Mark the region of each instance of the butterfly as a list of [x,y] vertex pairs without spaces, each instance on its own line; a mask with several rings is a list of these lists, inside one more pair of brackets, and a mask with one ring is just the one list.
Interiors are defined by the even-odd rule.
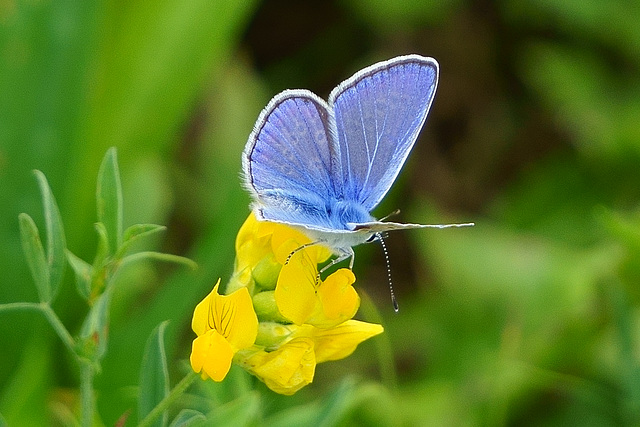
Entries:
[[252,209],[258,219],[286,224],[302,231],[315,243],[320,243],[332,249],[338,256],[332,264],[350,257],[352,268],[354,257],[353,246],[369,241],[382,240],[381,233],[394,230],[431,227],[438,228],[467,226],[473,223],[430,225],[378,221],[370,214],[390,189],[407,158],[425,122],[435,95],[440,67],[435,59],[416,55],[404,55],[366,67],[338,85],[325,101],[307,89],[286,90],[276,95],[260,113],[243,152],[242,165],[244,183],[253,198]]

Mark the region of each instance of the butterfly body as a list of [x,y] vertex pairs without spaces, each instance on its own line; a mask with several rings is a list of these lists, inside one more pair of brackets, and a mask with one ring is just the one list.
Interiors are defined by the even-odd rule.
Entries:
[[301,230],[313,240],[321,242],[343,257],[353,255],[352,247],[369,240],[380,233],[397,229],[432,227],[442,228],[450,225],[405,224],[377,221],[371,213],[388,191],[401,169],[426,119],[435,94],[438,78],[438,64],[434,59],[415,55],[406,55],[375,64],[360,71],[336,87],[325,101],[308,90],[286,90],[275,96],[260,114],[243,152],[243,172],[245,187],[250,191],[253,201],[252,207],[258,219],[288,224]]

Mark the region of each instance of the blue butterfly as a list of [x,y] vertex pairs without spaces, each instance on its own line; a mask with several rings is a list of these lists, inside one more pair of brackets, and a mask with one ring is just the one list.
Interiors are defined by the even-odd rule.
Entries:
[[350,257],[352,268],[354,256],[353,246],[372,240],[381,240],[381,233],[392,230],[430,227],[439,228],[466,226],[471,224],[423,225],[378,221],[370,214],[389,190],[408,156],[426,119],[436,91],[439,69],[436,59],[413,55],[406,55],[377,63],[358,72],[337,86],[330,94],[327,102],[308,90],[286,90],[275,96],[260,114],[243,152],[243,179],[253,199],[252,209],[258,219],[287,224],[300,230],[315,242],[330,247],[338,256],[332,264]]

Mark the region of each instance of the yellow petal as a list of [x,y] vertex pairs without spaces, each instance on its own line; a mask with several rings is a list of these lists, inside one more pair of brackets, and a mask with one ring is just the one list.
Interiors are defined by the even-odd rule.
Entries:
[[271,239],[272,250],[275,255],[278,262],[284,264],[289,254],[303,245],[310,243],[311,241],[306,235],[291,227],[281,224],[277,224]]
[[[356,348],[358,344],[370,338],[383,332],[382,325],[363,322],[355,320],[349,320],[333,328],[325,329],[315,328],[306,332],[312,337],[315,343],[315,350],[317,363],[334,360],[338,360],[349,356]],[[300,332],[305,334],[305,331]]]
[[258,224],[258,228],[256,234],[259,239],[266,238],[270,239],[271,237],[281,225],[277,223],[266,221],[262,221],[256,220]]
[[262,259],[266,256],[270,255],[271,251],[271,248],[267,240],[266,244],[258,240],[252,240],[244,243],[236,252],[236,258],[234,271],[240,271],[245,269],[249,269],[249,271]]
[[216,295],[213,300],[213,325],[227,340],[234,349],[240,349],[247,348],[253,345],[257,336],[258,324],[258,320],[252,305],[252,301],[247,288],[241,288],[227,296]]
[[302,250],[295,253],[291,258],[287,264],[283,266],[279,276],[275,291],[275,299],[279,310],[282,315],[294,323],[300,325],[304,323],[314,312],[319,301],[316,296],[315,289],[317,277],[317,266],[310,259],[306,253],[306,250]]
[[242,363],[246,368],[266,384],[272,390],[283,395],[292,395],[306,385],[312,382],[314,375],[316,362],[313,347],[313,341],[307,338],[299,338],[289,342],[272,352],[259,351]]
[[192,368],[196,373],[200,373],[203,379],[211,378],[215,381],[222,381],[227,374],[230,368],[234,352],[228,341],[215,330],[210,330],[209,332],[196,338],[192,344],[192,350],[190,360]]
[[[275,232],[272,237],[272,244],[273,252],[278,262],[285,264],[289,256],[296,251],[301,250],[302,245],[313,243],[307,236],[290,227],[283,226]],[[319,244],[314,244],[306,246],[304,250],[312,261],[313,263],[318,264],[324,262],[331,256],[332,252],[327,248]]]
[[[273,245],[273,250],[276,261],[283,265],[286,265],[288,260],[290,261],[290,256],[292,257],[297,252],[307,252],[307,256],[312,253],[309,247],[303,250],[300,249],[303,244],[309,239],[300,239],[290,238],[288,239],[281,239],[278,243]],[[310,257],[309,259],[313,261]]]
[[236,262],[235,271],[239,271],[247,268],[251,269],[264,257],[272,253],[270,240],[273,229],[273,225],[262,221],[258,221],[252,212],[240,229],[237,236],[235,245],[236,253]]
[[253,213],[250,213],[238,232],[236,239],[235,247],[236,251],[245,244],[251,240],[255,239],[257,233],[259,229],[259,223]]
[[199,337],[205,333],[212,328],[209,324],[209,312],[211,304],[212,298],[217,294],[217,290],[220,283],[220,278],[211,292],[198,304],[194,310],[192,321],[192,329]]
[[253,308],[252,301],[247,288],[243,287],[226,296],[218,294],[219,280],[211,293],[195,307],[192,323],[192,328],[199,337],[213,329],[226,339],[231,346],[236,350],[249,347],[254,343],[257,335],[258,325],[257,317]]
[[318,296],[322,307],[321,316],[315,316],[307,322],[319,327],[332,327],[352,318],[356,313],[359,307],[360,299],[354,287],[352,286],[355,281],[355,276],[351,270],[344,268],[331,274],[318,288]]

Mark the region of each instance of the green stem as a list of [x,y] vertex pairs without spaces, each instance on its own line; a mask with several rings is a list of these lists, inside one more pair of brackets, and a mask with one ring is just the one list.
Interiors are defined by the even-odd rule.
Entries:
[[15,310],[19,311],[30,310],[38,311],[42,313],[68,349],[75,357],[79,364],[81,371],[80,386],[82,409],[82,426],[89,426],[93,425],[94,410],[93,379],[95,374],[94,367],[90,360],[84,359],[78,354],[75,341],[64,325],[49,304],[45,302],[40,303],[24,302],[16,302],[18,303],[0,304],[0,312]]
[[94,368],[90,360],[78,358],[81,371],[80,384],[81,410],[81,425],[84,427],[89,427],[93,425],[95,405],[93,390],[93,381],[95,373]]
[[51,307],[51,306],[45,303],[41,303],[41,309],[43,313],[49,322],[60,338],[72,354],[77,356],[77,352],[75,346],[75,342],[73,338]]
[[34,310],[38,311],[41,310],[41,303],[23,302],[15,302],[17,303],[12,303],[0,304],[0,313],[4,311],[11,311],[15,310],[19,311],[28,310]]
[[43,314],[62,341],[73,354],[76,355],[75,346],[75,342],[73,338],[49,304],[45,302],[38,303],[28,302],[15,302],[17,303],[0,304],[0,314],[4,311],[19,311],[32,310],[41,312]]
[[151,426],[154,421],[173,403],[177,400],[192,383],[198,378],[198,374],[193,371],[190,371],[170,392],[164,399],[160,401],[152,411],[148,413],[146,417],[138,424],[138,427],[142,427]]

